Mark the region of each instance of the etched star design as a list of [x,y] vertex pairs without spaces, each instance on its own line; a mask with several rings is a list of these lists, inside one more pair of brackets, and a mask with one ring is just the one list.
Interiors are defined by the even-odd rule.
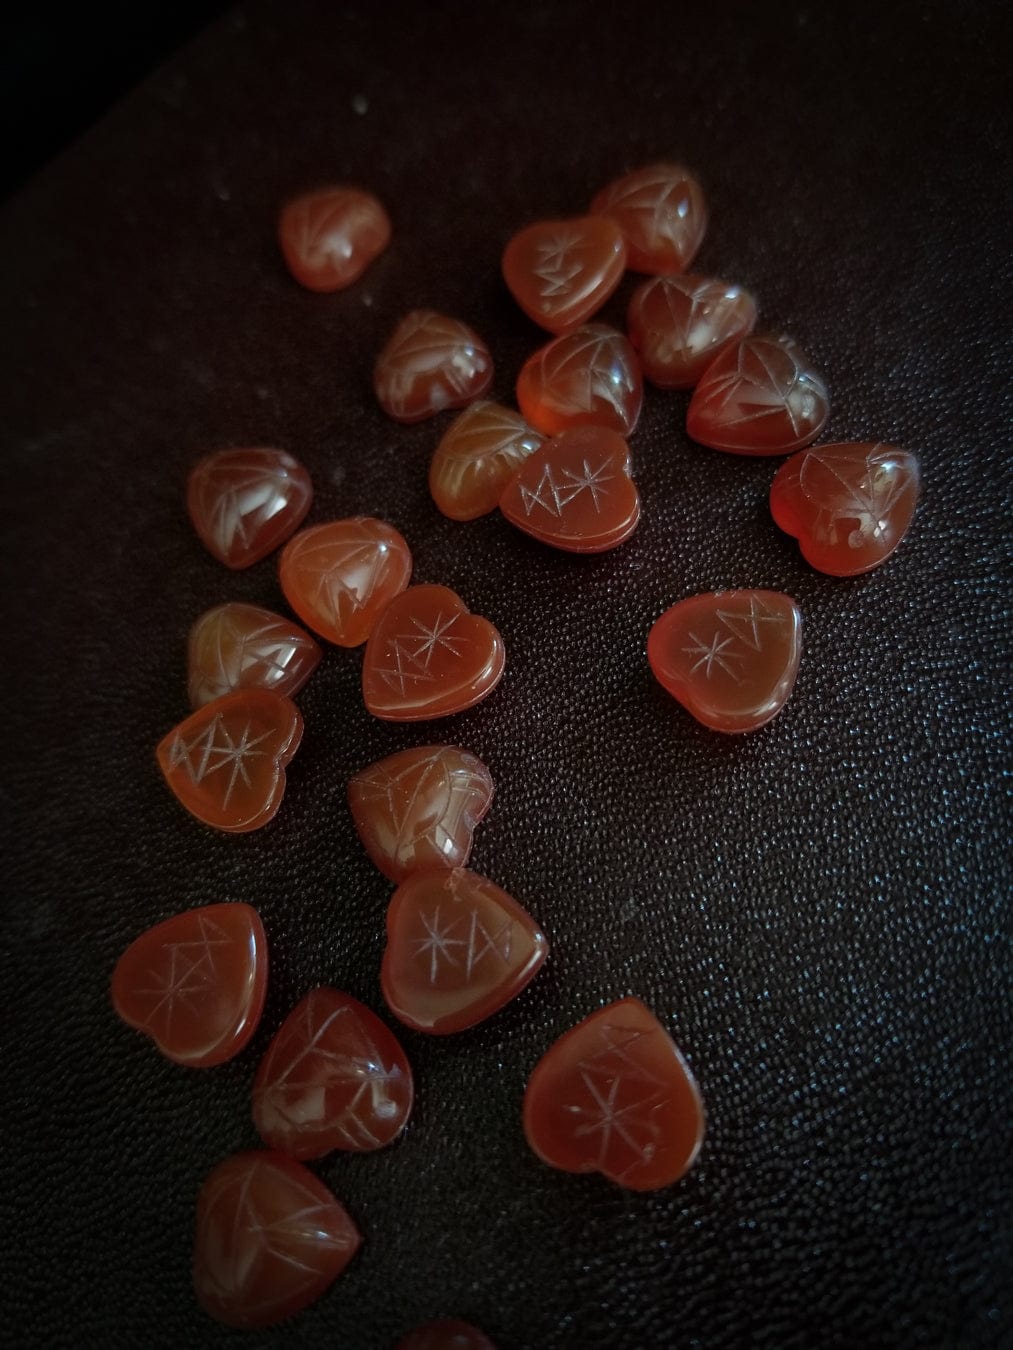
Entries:
[[411,634],[399,634],[394,640],[398,642],[415,642],[416,648],[410,658],[428,670],[434,652],[439,648],[446,648],[454,657],[462,655],[456,644],[467,641],[459,637],[452,640],[446,636],[457,622],[459,615],[449,615],[445,620],[441,611],[429,626],[414,616],[411,621],[418,631]]
[[607,459],[595,469],[591,469],[588,460],[584,458],[581,472],[575,472],[565,467],[561,471],[566,481],[557,483],[551,464],[546,464],[534,490],[521,483],[520,492],[526,515],[530,516],[536,505],[557,518],[561,517],[565,508],[584,491],[589,492],[596,512],[600,514],[600,498],[608,495],[608,490],[602,485],[613,480],[614,475],[604,472],[610,463]]
[[170,1034],[176,1007],[181,1003],[192,1013],[199,1011],[194,1001],[206,992],[212,983],[215,972],[213,948],[231,945],[232,941],[218,926],[201,917],[199,921],[202,938],[184,942],[165,944],[164,949],[168,954],[168,964],[161,969],[148,969],[152,982],[151,986],[137,989],[136,994],[153,997],[156,1001],[147,1015],[144,1025],[151,1028],[159,1014],[164,1014],[164,1034]]
[[[236,741],[220,714],[189,743],[179,734],[173,742],[170,765],[174,769],[183,763],[193,783],[200,784],[208,777],[225,769],[230,770],[221,805],[226,808],[237,783],[241,781],[246,787],[252,786],[246,763],[250,758],[264,756],[268,751],[255,748],[271,734],[269,729],[251,738],[252,725],[248,722]],[[196,763],[193,757],[197,753]]]
[[752,594],[749,598],[749,610],[746,614],[721,609],[717,611],[718,618],[733,635],[758,652],[763,650],[760,628],[761,623],[772,624],[779,628],[783,623],[783,615],[769,611],[756,596]]
[[589,1100],[589,1104],[566,1104],[564,1109],[582,1120],[574,1129],[574,1138],[599,1135],[597,1166],[603,1166],[616,1136],[635,1155],[634,1162],[649,1162],[657,1149],[653,1137],[645,1142],[638,1139],[634,1129],[655,1137],[658,1130],[654,1122],[641,1113],[654,1111],[664,1102],[664,1094],[657,1089],[624,1105],[619,1105],[621,1086],[625,1080],[620,1074],[612,1077],[606,1086],[597,1082],[588,1072],[581,1070],[580,1077]]
[[440,959],[444,959],[450,966],[459,966],[457,955],[450,949],[456,947],[464,947],[468,945],[465,939],[451,936],[458,929],[459,921],[451,923],[444,927],[441,920],[439,905],[431,915],[420,915],[426,936],[415,940],[416,955],[429,957],[429,978],[431,984],[435,984],[440,968]]
[[706,678],[710,679],[715,663],[738,683],[738,676],[729,661],[733,659],[741,659],[736,653],[727,651],[734,639],[730,637],[722,639],[720,633],[715,632],[709,644],[704,642],[694,633],[690,631],[689,636],[695,645],[683,648],[683,651],[698,658],[691,667],[691,674],[703,667]]

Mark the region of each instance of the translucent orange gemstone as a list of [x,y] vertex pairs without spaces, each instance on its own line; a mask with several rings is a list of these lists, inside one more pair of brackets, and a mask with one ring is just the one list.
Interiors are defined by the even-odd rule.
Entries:
[[403,423],[415,423],[446,409],[461,407],[481,397],[492,383],[493,367],[491,355],[484,342],[465,323],[429,310],[411,311],[401,322],[377,360],[374,371],[374,388],[381,407],[389,416]]
[[657,274],[681,272],[687,267],[700,246],[707,226],[707,210],[702,190],[696,179],[687,169],[675,164],[654,164],[637,169],[611,183],[594,197],[590,211],[608,215],[621,226],[627,245],[627,266],[633,271]]
[[456,1319],[439,1319],[414,1329],[398,1342],[394,1350],[497,1350],[492,1341],[479,1329],[472,1325]]
[[391,223],[380,201],[371,193],[359,188],[339,186],[323,188],[302,195],[285,206],[279,220],[279,242],[287,265],[294,278],[308,289],[319,292],[331,292],[350,286],[387,246],[391,237]]
[[381,968],[381,983],[385,999],[394,1014],[413,1029],[434,1034],[450,1034],[470,1027],[497,1012],[532,980],[548,953],[548,942],[529,914],[514,899],[491,882],[467,869],[437,869],[414,873],[394,893],[387,914],[387,944]]
[[188,688],[191,706],[197,708],[225,695],[246,688],[265,688],[292,698],[301,689],[316,668],[321,657],[320,648],[306,632],[292,621],[257,606],[229,601],[205,612],[191,627],[188,644]]
[[197,1198],[193,1268],[194,1290],[202,1306],[214,1318],[232,1327],[251,1328],[269,1326],[300,1311],[319,1297],[352,1260],[362,1240],[347,1212],[322,1182],[302,1164],[277,1151],[247,1151],[223,1161],[206,1177]]
[[367,644],[363,666],[362,683],[365,705],[374,716],[395,721],[413,721],[449,715],[472,706],[490,693],[501,678],[506,660],[501,636],[487,619],[470,613],[459,596],[445,586],[413,586],[394,599],[380,617]]
[[785,531],[798,539],[804,557],[816,569],[833,576],[852,576],[872,570],[890,556],[900,543],[911,524],[919,493],[920,473],[917,459],[911,452],[881,443],[822,444],[796,454],[780,467],[771,486],[770,507],[775,522]]
[[279,566],[280,583],[289,605],[309,627],[328,641],[344,647],[354,647],[366,641],[376,621],[388,603],[408,585],[412,569],[411,551],[402,535],[389,523],[369,517],[355,517],[306,528],[288,542],[281,556]]
[[523,1109],[524,1130],[531,1148],[549,1165],[571,1173],[598,1172],[624,1187],[640,1191],[659,1189],[678,1181],[695,1162],[705,1133],[705,1116],[699,1090],[681,1053],[657,1018],[637,998],[626,998],[598,1010],[563,1035],[536,1065],[527,1085]]
[[793,598],[780,593],[760,590],[741,590],[696,595],[675,604],[656,621],[649,634],[647,652],[650,666],[659,683],[703,724],[717,731],[733,733],[749,731],[762,726],[782,709],[794,686],[801,650],[801,614]]
[[479,401],[466,408],[449,427],[436,449],[430,466],[429,485],[433,499],[440,511],[449,518],[462,521],[472,520],[490,512],[497,506],[502,489],[523,462],[543,441],[542,435],[529,426],[517,412],[494,402]]
[[752,296],[740,287],[715,279],[686,275],[651,278],[640,285],[631,298],[628,313],[629,336],[639,356],[645,377],[661,388],[692,388],[717,355],[729,344],[750,333],[756,320],[756,306]]
[[375,865],[392,881],[399,882],[415,871],[438,866],[459,867],[466,863],[471,851],[473,832],[489,809],[495,789],[488,769],[472,754],[453,746],[428,746],[400,751],[361,771],[351,779],[348,789],[349,806],[358,834]]
[[204,458],[192,470],[188,481],[187,504],[193,526],[205,547],[230,569],[246,568],[273,551],[298,527],[310,508],[313,487],[306,469],[292,456],[276,448],[226,449]]
[[725,348],[707,368],[696,386],[687,414],[687,430],[692,439],[711,448],[746,455],[780,455],[802,447],[819,436],[829,414],[829,396],[824,382],[805,354],[789,336],[751,335]]
[[349,995],[322,986],[305,995],[285,1020],[262,1058],[253,1087],[253,1116],[256,1129],[268,1145],[301,1160],[322,1157],[333,1150],[372,1151],[388,1145],[406,1125],[413,1102],[413,1077],[403,1050],[389,1029],[367,1008]]
[[157,746],[157,760],[167,783],[183,806],[204,823],[229,832],[247,832],[266,824],[276,814],[285,790],[285,768],[298,747],[302,735],[303,721],[295,705],[282,695],[263,689],[244,689],[205,705],[171,731]]
[[585,218],[539,222],[528,226],[509,240],[501,264],[506,284],[522,309],[535,323],[557,334],[574,328],[597,311],[617,288],[625,267],[626,249],[621,228],[606,216],[591,216]]
[[643,388],[638,361],[630,343],[620,332],[601,324],[590,324],[551,341],[526,360],[517,380],[517,400],[522,413],[533,426],[550,436],[574,427],[591,425],[605,427],[628,437],[636,426],[642,404]]
[[242,903],[215,904],[178,914],[141,934],[119,958],[112,977],[111,996],[115,1010],[122,1020],[151,1038],[163,1055],[177,1064],[203,1068],[227,1062],[244,1048],[258,1025],[265,997],[268,967],[268,951],[263,927],[257,911]]
[[631,476],[628,443],[618,434],[600,427],[584,427],[564,432],[547,442],[528,459],[505,489],[499,506],[509,522],[541,541],[571,552],[590,553],[611,549],[631,537],[640,519],[640,499]]

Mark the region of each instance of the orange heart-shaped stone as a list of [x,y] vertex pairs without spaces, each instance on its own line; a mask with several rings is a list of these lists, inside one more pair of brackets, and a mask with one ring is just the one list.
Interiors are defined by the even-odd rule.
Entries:
[[228,1061],[243,1049],[259,1023],[267,985],[268,951],[263,927],[257,911],[243,903],[222,903],[178,914],[141,934],[119,958],[112,977],[111,996],[116,1012],[125,1023],[149,1036],[167,1059],[192,1067],[208,1067]]
[[628,335],[636,349],[646,378],[661,388],[692,388],[722,350],[751,332],[756,320],[756,305],[752,296],[740,286],[709,278],[687,275],[652,278],[642,283],[632,295],[627,314]]
[[549,943],[530,915],[508,894],[483,877],[465,869],[436,869],[412,874],[394,893],[386,916],[387,942],[381,969],[381,986],[391,1012],[414,1029],[435,1034],[450,1034],[472,1026],[495,1013],[526,987],[546,958]]
[[794,340],[786,335],[750,335],[727,347],[710,363],[696,385],[687,414],[687,431],[692,439],[711,448],[744,455],[782,455],[806,445],[818,436],[829,416],[829,396],[823,379]]
[[285,790],[285,768],[299,746],[304,724],[297,708],[288,698],[264,689],[244,689],[203,706],[161,740],[155,753],[166,782],[184,807],[204,823],[229,832],[247,832],[266,824],[276,814]]
[[661,163],[641,167],[612,182],[598,193],[591,204],[591,211],[612,217],[621,228],[627,243],[627,266],[634,271],[655,274],[682,272],[689,264],[701,244],[707,225],[707,209],[702,189],[694,176],[681,165]]
[[505,485],[523,462],[542,442],[543,438],[514,410],[489,401],[479,401],[465,409],[450,426],[438,445],[430,465],[429,484],[433,499],[440,511],[449,518],[462,521],[475,519],[494,510]]
[[537,1064],[528,1082],[523,1105],[523,1125],[529,1145],[548,1165],[569,1172],[598,1172],[624,1187],[641,1191],[658,1189],[678,1181],[695,1161],[704,1137],[705,1117],[699,1090],[680,1052],[658,1019],[637,998],[625,998],[598,1010],[561,1036]]
[[398,752],[357,773],[348,785],[349,806],[358,834],[375,865],[390,879],[397,883],[415,871],[438,866],[464,867],[471,851],[473,831],[487,813],[494,793],[492,777],[484,764],[469,752],[453,746],[426,746]]
[[816,569],[833,576],[851,576],[870,571],[888,558],[901,542],[911,523],[919,494],[920,474],[917,457],[905,450],[880,443],[822,444],[800,452],[780,467],[770,489],[770,510],[779,528],[798,539],[804,557]]
[[643,396],[643,384],[635,351],[625,336],[604,324],[589,324],[551,341],[528,357],[517,379],[517,402],[528,423],[550,436],[578,426],[602,426],[629,437],[638,422]]
[[493,362],[488,347],[475,332],[461,321],[427,310],[417,310],[409,313],[399,324],[377,360],[374,370],[374,388],[380,406],[389,416],[402,423],[415,423],[446,409],[461,407],[482,396],[489,388],[493,375]]
[[299,525],[308,512],[312,499],[312,483],[304,466],[283,450],[265,447],[223,450],[202,459],[189,474],[186,502],[192,523],[205,548],[232,570],[246,568],[276,549]]
[[740,590],[696,595],[674,605],[657,620],[649,634],[647,650],[651,670],[663,687],[703,724],[715,730],[732,733],[750,731],[763,725],[781,711],[794,685],[801,651],[801,615],[795,600],[781,593],[759,590]]
[[490,694],[502,675],[506,657],[501,636],[487,619],[470,613],[461,599],[451,589],[434,584],[410,587],[392,601],[380,617],[367,644],[361,681],[366,708],[377,717],[395,721],[412,721],[449,715],[469,708]]
[[195,708],[243,688],[264,688],[291,697],[302,688],[320,661],[321,651],[316,642],[294,622],[257,606],[236,602],[228,602],[205,612],[192,626],[188,642],[188,689],[191,705]]
[[279,562],[279,579],[287,601],[304,622],[327,641],[347,648],[365,643],[380,613],[393,598],[407,587],[413,566],[409,547],[400,533],[385,521],[367,517],[355,517],[310,527],[300,532],[286,545]]
[[266,1144],[300,1160],[322,1157],[333,1150],[372,1151],[388,1145],[406,1125],[414,1099],[411,1069],[398,1040],[373,1012],[349,995],[323,986],[308,993],[288,1015],[266,1051],[253,1085],[253,1120]]
[[506,284],[522,309],[536,323],[557,335],[577,326],[596,312],[616,289],[625,268],[626,248],[621,227],[606,216],[592,215],[583,218],[537,222],[521,230],[510,240],[503,254],[502,269]]
[[350,286],[388,245],[391,235],[391,223],[381,203],[373,194],[351,186],[326,187],[306,193],[287,204],[282,211],[279,223],[279,242],[289,271],[304,287],[317,292],[331,292]]
[[277,1151],[255,1150],[237,1154],[220,1163],[206,1178],[197,1197],[192,1273],[195,1292],[206,1313],[227,1325],[243,1328],[265,1327],[292,1315],[316,1300],[350,1262],[361,1244],[361,1237],[346,1210],[322,1182],[301,1163]]
[[500,502],[501,511],[512,524],[541,541],[571,552],[592,553],[609,550],[631,537],[640,519],[640,498],[631,476],[628,443],[616,433],[602,427],[583,427],[561,433],[531,455],[505,489]]

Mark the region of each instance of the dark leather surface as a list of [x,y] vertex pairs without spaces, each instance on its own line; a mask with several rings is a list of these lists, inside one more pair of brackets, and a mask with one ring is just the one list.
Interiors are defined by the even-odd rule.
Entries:
[[[2,1251],[3,1343],[37,1347],[303,1346],[379,1350],[416,1322],[442,1313],[477,1321],[503,1349],[1010,1345],[1008,822],[999,772],[1005,749],[1010,290],[1002,5],[284,5],[239,10],[147,82],[7,207],[2,218],[7,566]],[[815,575],[770,521],[764,500],[775,465],[696,449],[684,436],[685,395],[650,393],[633,445],[645,520],[629,545],[593,560],[549,552],[494,517],[463,526],[440,517],[426,492],[426,459],[447,419],[403,430],[383,418],[369,392],[372,358],[402,311],[428,304],[464,318],[493,346],[500,399],[540,336],[512,304],[497,275],[504,240],[527,219],[578,212],[599,185],[629,166],[669,156],[697,168],[713,209],[699,268],[752,286],[767,324],[791,330],[827,374],[834,399],[828,437],[894,440],[923,456],[925,496],[908,541],[882,570],[850,582]],[[479,1029],[441,1041],[403,1032],[418,1078],[418,1106],[404,1141],[377,1156],[332,1156],[318,1167],[366,1233],[364,1251],[333,1291],[289,1326],[243,1337],[214,1326],[193,1302],[188,1276],[193,1199],[204,1173],[231,1151],[255,1144],[248,1095],[257,1059],[286,1010],[314,983],[331,982],[376,1007],[387,886],[358,845],[343,801],[346,779],[372,758],[437,736],[470,747],[492,767],[499,794],[475,844],[474,864],[530,907],[554,942],[549,964],[524,996]],[[185,711],[184,638],[195,616],[228,597],[281,607],[273,560],[231,575],[200,548],[183,513],[185,472],[201,453],[223,444],[278,443],[307,463],[318,492],[311,520],[364,512],[391,519],[412,543],[418,580],[447,583],[502,629],[509,657],[503,686],[471,713],[408,729],[371,720],[358,695],[359,654],[333,650],[300,699],[307,728],[277,823],[247,838],[215,835],[182,813],[158,777],[151,749]],[[602,1001],[635,991],[670,1025],[703,1087],[711,1124],[699,1167],[680,1185],[650,1196],[548,1170],[524,1146],[518,1108],[527,1072],[556,1035]],[[112,1016],[106,987],[117,954],[144,927],[181,908],[229,898],[256,904],[271,938],[273,974],[262,1028],[241,1058],[207,1073],[174,1068]],[[770,727],[740,740],[707,733],[654,686],[643,653],[648,626],[674,600],[703,589],[753,584],[790,591],[803,606],[806,648],[794,698]],[[303,293],[283,272],[272,237],[279,200],[328,178],[368,183],[390,205],[396,241],[359,286],[330,298]]]

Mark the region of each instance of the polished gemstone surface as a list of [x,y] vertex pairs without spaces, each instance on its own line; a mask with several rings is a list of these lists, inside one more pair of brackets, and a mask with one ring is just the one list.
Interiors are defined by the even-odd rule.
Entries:
[[715,449],[746,455],[780,455],[805,446],[819,435],[829,415],[829,397],[825,382],[791,337],[762,334],[747,337],[725,348],[707,368],[697,383],[687,414],[687,431],[693,440]]
[[197,1198],[192,1274],[197,1299],[212,1317],[235,1328],[266,1327],[294,1314],[316,1300],[345,1268],[361,1245],[361,1237],[346,1210],[322,1182],[302,1164],[276,1151],[240,1152],[221,1163],[206,1177]]
[[370,1009],[346,993],[322,986],[309,992],[286,1018],[263,1057],[253,1085],[253,1117],[256,1128],[266,1144],[302,1161],[322,1157],[333,1150],[370,1151],[387,1146],[406,1126],[413,1102],[412,1073],[404,1052],[391,1032]]
[[561,433],[547,442],[527,460],[503,492],[500,504],[504,516],[514,525],[543,542],[571,552],[591,553],[609,550],[631,537],[640,519],[640,499],[631,477],[628,443],[617,433],[600,427],[583,427]]
[[621,226],[627,245],[627,266],[634,271],[658,275],[685,271],[699,247],[707,227],[707,211],[703,192],[696,178],[681,165],[662,163],[639,168],[614,181],[596,195],[591,206],[592,213],[605,213]]
[[917,458],[908,451],[881,443],[821,444],[798,453],[779,467],[770,491],[771,514],[780,528],[798,539],[803,556],[815,569],[834,576],[853,576],[874,569],[894,552],[911,524],[919,494],[920,472]]
[[166,782],[184,807],[205,824],[230,832],[247,832],[268,823],[277,812],[285,790],[285,768],[298,747],[304,726],[298,710],[288,698],[268,690],[244,689],[205,705],[177,726],[159,744],[155,753]]
[[675,604],[658,619],[650,631],[647,649],[649,665],[660,684],[703,724],[717,731],[733,733],[749,731],[764,725],[782,709],[794,686],[801,650],[801,614],[795,601],[785,594],[761,590],[739,590],[697,595]]
[[337,186],[318,189],[301,195],[283,208],[279,223],[279,242],[287,265],[294,278],[309,290],[331,292],[350,286],[387,246],[391,237],[391,223],[380,201],[370,192],[352,186]]
[[527,457],[542,443],[543,435],[535,430],[514,410],[493,402],[479,401],[466,408],[454,421],[438,444],[430,465],[429,484],[432,497],[440,511],[450,518],[462,521],[475,519],[494,510],[505,485]]
[[287,452],[275,448],[258,447],[245,449],[224,449],[201,460],[190,472],[187,491],[187,505],[192,524],[203,544],[215,557],[232,569],[246,568],[276,549],[302,523],[312,502],[312,485],[305,467]]
[[532,980],[548,953],[548,941],[530,916],[514,899],[490,881],[467,869],[439,869],[415,873],[394,892],[387,914],[387,944],[381,968],[381,984],[386,1001],[395,1015],[413,1029],[438,1035],[462,1031],[497,1012]]
[[394,721],[413,721],[449,715],[473,706],[491,692],[502,676],[506,656],[501,636],[487,619],[470,613],[458,595],[446,587],[435,585],[413,586],[394,599],[380,617],[367,644],[363,666],[362,682],[365,705],[375,716]]
[[601,426],[628,436],[636,428],[644,392],[639,364],[631,343],[620,333],[604,324],[590,324],[553,340],[535,352],[522,367],[517,382],[517,400],[522,413],[532,425],[549,436],[583,425]]
[[398,1342],[394,1350],[497,1350],[492,1341],[480,1330],[472,1325],[456,1319],[439,1319],[416,1328]]
[[188,643],[188,689],[191,707],[198,708],[227,694],[246,688],[265,688],[292,698],[301,689],[318,665],[321,655],[319,645],[293,621],[256,606],[237,602],[228,602],[208,610],[196,620],[190,631]]
[[711,278],[685,275],[657,277],[643,282],[631,297],[627,317],[629,336],[636,349],[646,378],[661,388],[689,388],[695,385],[707,367],[725,347],[750,333],[756,321],[756,303],[744,288]]
[[244,903],[222,903],[182,912],[142,933],[119,958],[112,977],[111,996],[115,1010],[122,1020],[151,1038],[169,1060],[192,1067],[208,1067],[228,1061],[243,1049],[259,1024],[267,985],[268,955],[263,925],[256,911]]
[[493,797],[493,782],[487,767],[471,753],[453,746],[433,745],[400,751],[362,770],[349,781],[348,794],[350,810],[359,836],[375,865],[391,880],[398,883],[415,871],[439,866],[464,867],[470,854],[474,830],[487,813]]
[[677,1182],[695,1162],[704,1136],[705,1118],[699,1090],[683,1057],[664,1027],[638,998],[626,998],[597,1010],[558,1039],[533,1069],[523,1103],[524,1132],[531,1147],[548,1165],[573,1173],[598,1172],[624,1187],[639,1191],[654,1190]]
[[365,642],[386,605],[409,585],[413,560],[407,543],[400,533],[387,522],[369,517],[354,517],[309,527],[294,537],[283,550],[279,565],[279,581],[289,605],[311,629],[329,642],[348,648]]
[[493,374],[492,357],[485,343],[463,322],[429,310],[416,310],[409,313],[399,324],[377,360],[374,371],[374,388],[381,407],[389,416],[403,423],[415,423],[444,410],[461,407],[481,397],[489,389]]
[[627,252],[621,227],[609,217],[593,215],[582,218],[536,222],[519,231],[509,242],[503,254],[502,269],[507,286],[522,309],[534,322],[556,334],[571,330],[593,315],[616,289],[623,274]]

